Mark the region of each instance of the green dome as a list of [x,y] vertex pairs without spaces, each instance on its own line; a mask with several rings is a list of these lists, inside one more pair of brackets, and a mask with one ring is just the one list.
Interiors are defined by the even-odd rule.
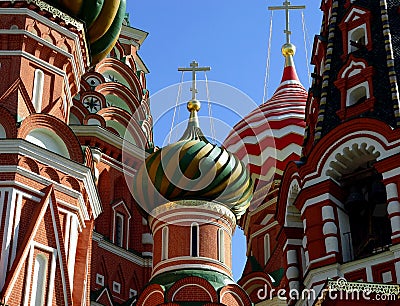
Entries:
[[66,11],[74,17],[84,21],[87,31],[88,42],[90,47],[92,59],[92,63],[95,64],[102,60],[111,50],[114,46],[119,36],[125,14],[126,6],[126,0],[44,0],[54,6]]
[[215,201],[229,208],[238,218],[244,213],[249,205],[252,194],[252,184],[248,170],[242,162],[234,155],[222,148],[212,144],[204,137],[198,125],[197,110],[192,108],[188,127],[180,140],[155,152],[148,157],[138,171],[134,179],[133,189],[135,198],[144,209],[149,212],[158,206],[171,201],[186,200],[194,200]]

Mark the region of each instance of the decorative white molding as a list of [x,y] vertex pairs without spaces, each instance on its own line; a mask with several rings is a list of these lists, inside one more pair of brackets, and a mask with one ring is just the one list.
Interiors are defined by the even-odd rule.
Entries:
[[114,245],[113,243],[106,241],[102,235],[96,232],[93,232],[92,240],[97,243],[99,247],[103,249],[119,256],[131,262],[143,267],[151,267],[152,265],[152,260],[149,258],[143,258],[133,253],[121,248]]
[[[97,189],[90,169],[83,165],[42,148],[21,139],[0,139],[0,154],[17,154],[30,157],[40,162],[56,169],[79,180],[82,180],[86,189],[94,218],[97,218],[102,211],[101,203]],[[67,187],[60,184],[54,184],[55,182],[45,178],[37,174],[20,167],[14,166],[0,166],[0,172],[4,171],[8,172],[12,169],[13,171],[27,175],[31,178],[39,181],[44,182],[48,185],[49,182],[53,183],[56,189],[60,188],[59,190],[77,198],[82,197],[79,193]],[[80,202],[81,209],[84,214],[85,219],[90,219],[83,198]]]

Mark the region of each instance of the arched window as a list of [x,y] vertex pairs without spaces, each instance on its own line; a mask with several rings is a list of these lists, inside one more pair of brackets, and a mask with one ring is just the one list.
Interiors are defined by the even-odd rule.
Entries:
[[224,230],[222,229],[218,229],[218,258],[220,262],[224,263],[225,261],[225,253],[224,236]]
[[194,257],[198,257],[199,255],[199,225],[196,223],[192,223],[191,228],[191,256]]
[[165,225],[162,229],[162,249],[161,260],[165,260],[168,259],[168,227],[166,226]]
[[7,138],[5,129],[4,129],[3,125],[0,124],[0,139],[2,139]]
[[33,279],[31,297],[31,301],[30,305],[35,306],[43,306],[45,303],[45,291],[47,275],[47,259],[43,254],[38,254],[35,259]]
[[264,239],[264,263],[265,265],[268,261],[270,257],[270,238],[269,234],[265,234]]
[[349,42],[349,52],[353,52],[365,46],[366,44],[366,35],[365,24],[351,31],[350,30],[349,37],[350,41]]
[[124,218],[122,215],[117,213],[116,215],[115,222],[115,244],[121,247],[123,246],[123,234],[124,222]]
[[349,106],[355,105],[363,102],[367,99],[369,98],[368,82],[365,82],[361,84],[348,90],[346,105]]
[[35,109],[37,113],[40,113],[42,108],[43,86],[44,88],[44,74],[42,70],[38,69],[36,69],[34,73],[34,83],[32,97],[32,102]]

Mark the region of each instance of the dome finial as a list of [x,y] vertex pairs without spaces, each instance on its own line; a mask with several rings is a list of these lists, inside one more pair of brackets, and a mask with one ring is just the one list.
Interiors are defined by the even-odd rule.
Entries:
[[190,64],[190,68],[178,68],[178,70],[183,72],[188,71],[192,71],[192,86],[190,90],[192,93],[192,98],[187,104],[187,108],[190,113],[190,117],[188,123],[188,125],[183,135],[180,140],[187,139],[195,139],[199,138],[203,140],[208,142],[201,131],[199,127],[199,122],[198,118],[197,113],[200,109],[201,105],[200,101],[196,99],[196,95],[198,92],[196,86],[196,72],[201,71],[209,71],[212,69],[209,67],[200,67],[196,61],[192,61]]

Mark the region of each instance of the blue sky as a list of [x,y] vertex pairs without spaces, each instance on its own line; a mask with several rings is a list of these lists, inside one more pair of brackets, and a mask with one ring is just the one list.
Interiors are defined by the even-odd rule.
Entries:
[[[221,143],[233,125],[258,105],[262,103],[267,59],[271,13],[266,7],[282,5],[283,0],[204,0],[200,1],[176,0],[165,1],[157,0],[136,1],[128,0],[127,9],[130,15],[130,25],[150,33],[139,52],[150,71],[147,77],[147,86],[151,94],[151,106],[154,119],[154,135],[156,145],[163,146],[168,141],[173,117],[175,127],[183,129],[186,123],[178,124],[188,117],[184,107],[185,103],[189,97],[189,85],[185,83],[182,88],[182,95],[178,96],[181,73],[177,72],[178,67],[188,66],[192,60],[196,60],[202,66],[211,66],[211,71],[207,72],[209,95],[204,81],[199,83],[199,99],[205,100],[210,97],[214,121],[216,142]],[[304,1],[292,0],[291,5],[307,5],[304,15],[306,31],[306,39],[304,39],[302,15],[300,11],[291,11],[292,42],[297,46],[297,53],[295,57],[296,68],[300,79],[305,88],[309,88],[309,80],[304,40],[306,40],[309,63],[314,34],[319,33],[322,17],[319,0]],[[284,30],[285,22],[283,11],[273,11],[271,50],[271,62],[269,71],[268,98],[273,94],[281,79],[284,62],[280,49],[285,40]],[[241,230],[237,230],[233,242],[233,271],[235,279],[240,278],[245,260],[245,239]],[[200,122],[206,135],[212,135],[208,118],[207,103],[203,104],[201,113],[205,118]],[[180,135],[180,130],[172,133],[172,140]],[[190,73],[186,73],[183,81],[190,81]],[[179,106],[174,118],[174,107],[177,101]],[[199,73],[198,80],[205,80],[204,74]]]

